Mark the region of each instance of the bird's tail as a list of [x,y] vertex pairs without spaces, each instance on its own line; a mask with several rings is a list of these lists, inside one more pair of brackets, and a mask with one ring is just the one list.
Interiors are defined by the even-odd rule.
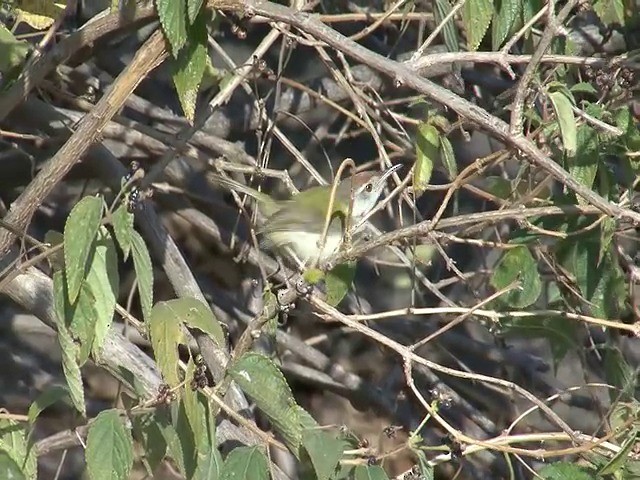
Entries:
[[272,199],[266,194],[230,178],[222,176],[218,174],[210,172],[208,175],[213,182],[223,187],[236,192],[239,193],[245,194],[253,198],[259,203],[265,206],[268,206],[274,203]]

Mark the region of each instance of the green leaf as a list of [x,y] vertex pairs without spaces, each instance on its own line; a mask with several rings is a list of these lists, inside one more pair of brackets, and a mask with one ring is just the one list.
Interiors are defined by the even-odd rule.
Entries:
[[439,152],[445,167],[447,171],[449,180],[453,181],[457,177],[458,173],[457,164],[453,148],[450,141],[447,136],[440,136],[440,148]]
[[348,445],[343,440],[336,435],[323,430],[315,429],[307,429],[303,432],[302,443],[313,465],[316,475],[317,480],[328,480],[336,469],[345,449]]
[[131,251],[134,263],[141,306],[143,314],[145,320],[148,322],[153,304],[153,269],[149,253],[142,237],[134,229],[131,233]]
[[95,335],[93,341],[92,350],[94,357],[98,359],[103,344],[112,324],[119,288],[118,259],[115,244],[109,232],[105,227],[101,227],[98,236],[92,261],[86,281],[95,299],[94,307],[95,315],[94,325]]
[[569,90],[573,95],[578,93],[583,94],[590,94],[594,95],[598,93],[598,92],[592,84],[588,82],[580,82],[571,86]]
[[599,263],[597,262],[600,246],[598,232],[591,232],[564,240],[558,244],[557,256],[566,270],[572,273],[583,297],[587,302],[592,315],[602,318],[616,318],[623,309],[626,296],[624,276],[617,260],[609,248]]
[[195,439],[186,412],[184,401],[173,402],[171,406],[171,428],[166,431],[171,433],[166,438],[169,452],[171,456],[178,464],[181,472],[186,478],[193,478],[197,467],[197,452]]
[[[84,283],[81,287],[79,295],[74,305],[70,304],[68,299],[67,290],[64,285],[56,286],[54,276],[54,295],[56,315],[62,323],[67,333],[73,340],[76,347],[76,360],[79,366],[83,365],[89,357],[95,336],[95,323],[97,315],[95,308],[95,297],[88,283]],[[64,277],[64,273],[60,272]]]
[[69,388],[69,394],[76,409],[84,416],[86,416],[86,411],[83,386],[80,368],[78,364],[79,348],[73,340],[68,328],[63,317],[60,317],[60,298],[65,299],[65,281],[62,272],[55,272],[53,277],[54,297],[56,301],[56,324],[58,340],[61,350],[63,371]]
[[177,369],[179,357],[178,354],[178,345],[183,342],[183,337],[182,324],[179,318],[175,318],[173,310],[166,304],[169,302],[158,302],[152,309],[148,325],[150,337],[155,358],[165,380],[172,387],[177,386],[180,382]]
[[[53,271],[58,271],[64,269],[64,257],[63,246],[62,248],[51,254],[47,258],[50,266]],[[53,248],[64,243],[64,237],[62,233],[52,230],[46,232],[44,239],[45,243],[49,244]]]
[[618,388],[609,390],[610,397],[612,402],[629,401],[633,400],[633,393],[637,385],[637,381],[636,374],[623,355],[617,347],[610,347],[606,349],[604,356],[604,366],[607,383]]
[[35,422],[37,418],[45,409],[63,399],[69,398],[69,392],[67,388],[62,386],[54,385],[43,392],[33,401],[28,410],[28,420],[31,425]]
[[131,249],[134,215],[128,211],[126,204],[121,204],[115,211],[112,216],[112,223],[116,239],[123,252],[124,260],[127,260]]
[[421,195],[425,190],[428,184],[432,174],[434,163],[438,160],[440,145],[440,135],[436,127],[428,123],[422,123],[418,128],[416,143],[416,162],[413,172],[413,188],[416,196]]
[[[595,178],[597,172],[600,155],[600,148],[597,133],[594,129],[587,125],[580,125],[577,130],[577,148],[575,156],[570,164],[569,173],[582,184],[588,188],[592,188]],[[578,197],[579,203],[585,203],[582,198]]]
[[608,26],[613,24],[617,24],[623,28],[625,25],[625,6],[623,0],[595,0],[593,4],[593,9],[603,23]]
[[533,316],[531,317],[510,319],[501,322],[502,326],[502,333],[506,336],[512,336],[516,338],[541,338],[546,339],[549,343],[554,364],[554,368],[556,369],[567,353],[578,348],[577,335],[578,324],[574,321],[569,320],[556,316]]
[[388,477],[386,473],[380,466],[376,465],[358,465],[355,469],[354,476],[354,480],[388,480]]
[[208,16],[206,10],[202,10],[189,30],[188,40],[185,46],[180,52],[174,64],[175,70],[174,69],[173,79],[179,99],[186,117],[192,124],[195,116],[195,107],[201,81],[206,67],[207,57],[207,40],[206,19]]
[[180,51],[187,41],[187,23],[186,0],[155,0],[156,7],[162,28],[166,38],[169,42],[172,54],[176,59]]
[[[35,449],[29,445],[27,434],[27,429],[25,424],[20,424],[13,419],[5,418],[0,418],[0,452],[3,451],[16,465],[25,478],[31,479],[35,479],[37,475],[37,458],[35,454]],[[11,462],[7,461],[3,462],[0,461],[0,467],[6,464],[9,471],[13,471]],[[7,478],[5,475],[0,478]],[[1,469],[0,473],[4,473]]]
[[325,281],[327,297],[325,301],[332,306],[338,305],[347,294],[352,284],[355,277],[356,267],[356,262],[349,262],[337,265],[333,269],[326,273]]
[[15,39],[11,31],[5,27],[1,22],[0,25],[0,73],[6,74],[6,73],[23,64],[23,62],[30,50],[30,46],[28,42]]
[[492,49],[498,51],[511,32],[520,16],[520,10],[521,0],[496,0],[494,4],[495,11],[492,26]]
[[194,23],[198,14],[202,8],[203,0],[187,0],[187,14],[190,25]]
[[591,471],[580,466],[574,463],[564,462],[557,462],[552,464],[544,466],[539,473],[540,477],[546,480],[595,480],[595,475]]
[[194,478],[209,479],[216,479],[220,478],[220,473],[223,467],[223,459],[217,447],[215,419],[209,417],[208,425],[209,429],[208,444],[205,448],[198,449],[197,456],[197,467]]
[[163,307],[171,312],[173,321],[179,321],[192,328],[196,328],[212,337],[219,346],[225,346],[225,337],[221,326],[214,316],[210,308],[199,300],[188,297],[185,297],[162,302]]
[[112,409],[103,411],[98,415],[90,426],[87,438],[86,458],[89,477],[93,480],[128,480],[133,463],[133,443],[130,430],[125,428],[117,410]]
[[[453,17],[448,20],[442,29],[440,33],[449,52],[455,52],[459,51],[457,30],[454,21]],[[435,0],[434,8],[433,10],[435,23],[440,26],[444,18],[451,12],[452,8],[451,3],[447,0]]]
[[[540,11],[543,6],[542,0],[524,0],[522,7],[522,25],[526,24]],[[524,36],[525,39],[530,39],[531,33],[531,29],[528,29]]]
[[602,262],[606,255],[608,251],[614,236],[617,227],[617,223],[614,218],[609,217],[605,217],[601,225],[601,229],[600,246],[598,258],[598,266]]
[[255,446],[253,447],[237,447],[229,453],[220,473],[219,480],[268,480],[270,476],[267,460],[262,452],[260,447]]
[[507,250],[503,255],[492,276],[491,281],[491,285],[497,290],[504,288],[517,281],[519,284],[519,288],[513,289],[500,297],[500,301],[512,307],[519,308],[524,308],[534,303],[538,298],[541,292],[542,285],[536,262],[527,247],[523,246]]
[[167,445],[160,426],[163,420],[168,423],[165,412],[162,412],[156,409],[152,413],[148,413],[140,415],[133,415],[131,418],[134,438],[142,445],[145,455],[152,473],[156,470],[166,455]]
[[418,465],[421,474],[424,480],[434,480],[434,467],[430,465],[428,461],[424,451],[418,448],[411,448],[412,453],[417,457],[418,461]]
[[467,0],[462,9],[462,16],[463,22],[467,35],[467,43],[469,51],[476,51],[484,37],[491,22],[493,14],[493,5],[492,0]]
[[598,476],[612,475],[620,471],[630,459],[629,455],[633,448],[637,446],[638,431],[634,429],[626,438],[621,448],[607,464],[598,471]]
[[0,472],[3,478],[14,480],[26,480],[25,474],[20,467],[12,457],[5,451],[0,448]]
[[564,149],[569,157],[575,156],[577,147],[577,125],[572,110],[573,99],[568,97],[565,92],[558,90],[549,93],[549,98],[553,106],[559,125],[563,143]]
[[66,277],[68,288],[69,303],[75,303],[85,276],[88,261],[93,248],[94,240],[98,232],[102,216],[103,203],[101,198],[95,197],[84,197],[71,211],[65,225],[64,234],[64,250]]
[[302,429],[299,411],[291,390],[284,377],[272,360],[265,356],[257,353],[249,352],[242,356],[229,370],[231,377],[239,386],[256,404],[261,411],[268,417],[276,431],[280,433],[287,445],[294,454],[298,455],[298,450],[302,437]]
[[183,400],[185,413],[193,433],[195,446],[198,451],[202,450],[208,446],[208,431],[207,427],[208,423],[208,410],[206,397],[200,392],[191,388],[190,382],[194,375],[195,369],[195,365],[192,358],[190,358],[187,367],[185,378],[186,382],[183,388]]

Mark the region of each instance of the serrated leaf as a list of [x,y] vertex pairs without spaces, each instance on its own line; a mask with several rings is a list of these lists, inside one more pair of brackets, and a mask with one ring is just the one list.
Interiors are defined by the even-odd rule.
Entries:
[[260,447],[255,446],[253,447],[237,447],[229,453],[220,473],[219,480],[268,480],[270,476],[267,460],[262,452]]
[[543,467],[538,474],[542,478],[546,480],[594,480],[595,475],[590,473],[590,471],[574,463],[562,462],[557,462]]
[[572,101],[563,91],[553,91],[549,93],[549,98],[553,106],[560,129],[564,149],[569,157],[575,157],[577,146],[577,126],[575,118],[572,111]]
[[570,238],[559,243],[557,256],[564,266],[575,278],[575,282],[579,288],[582,296],[587,302],[592,315],[602,318],[616,318],[623,308],[626,293],[624,277],[618,262],[609,249],[598,264],[597,260],[600,248],[599,238],[596,231],[575,238]]
[[468,49],[471,51],[476,51],[483,39],[491,22],[493,15],[493,5],[492,0],[467,0],[462,9],[462,17],[467,36]]
[[242,356],[231,368],[229,372],[231,377],[248,396],[255,402],[258,407],[269,419],[274,427],[281,435],[292,452],[297,455],[299,446],[302,439],[302,428],[298,408],[290,388],[281,372],[269,357],[253,352],[249,352]]
[[376,465],[359,465],[355,467],[354,476],[354,480],[389,480],[389,478],[384,470],[380,466]]
[[603,261],[611,243],[616,230],[617,223],[614,218],[609,217],[605,217],[601,224],[600,248],[598,258],[598,266]]
[[105,227],[101,227],[97,240],[94,253],[87,277],[86,282],[93,294],[95,301],[94,306],[95,316],[94,325],[95,335],[93,340],[92,349],[94,357],[98,358],[105,339],[111,327],[116,304],[119,284],[118,259],[115,244],[109,232]]
[[418,448],[411,448],[412,453],[417,457],[418,461],[418,466],[421,474],[424,480],[434,480],[434,467],[430,465],[424,451]]
[[222,328],[209,307],[196,298],[184,297],[163,302],[161,302],[165,308],[172,312],[174,321],[179,321],[192,328],[196,328],[212,337],[219,346],[225,346],[225,337]]
[[504,253],[491,278],[491,284],[495,289],[499,290],[508,286],[517,281],[520,287],[508,292],[500,297],[500,301],[514,308],[523,308],[531,305],[538,299],[542,288],[540,276],[537,267],[537,263],[526,246],[509,249]]
[[207,446],[208,441],[207,428],[207,400],[199,391],[191,389],[190,382],[194,375],[195,369],[195,365],[192,358],[190,358],[186,368],[185,378],[186,382],[183,388],[183,400],[185,412],[193,433],[196,449],[200,450]]
[[325,278],[325,273],[323,270],[316,268],[309,268],[304,271],[303,276],[304,280],[311,285],[315,285]]
[[[69,388],[69,395],[76,409],[84,416],[86,416],[86,411],[83,386],[81,374],[77,359],[79,354],[79,348],[73,340],[64,319],[59,316],[59,305],[56,308],[56,323],[58,340],[61,350],[63,372]],[[64,298],[65,281],[62,272],[55,272],[53,277],[54,295],[54,299]]]
[[511,32],[520,16],[520,10],[521,0],[496,0],[494,5],[495,10],[492,25],[492,45],[493,50],[499,50],[503,43],[507,38]]
[[12,457],[4,450],[0,449],[0,472],[3,478],[14,480],[26,480],[25,474],[20,467]]
[[89,357],[95,336],[95,322],[97,315],[95,308],[95,297],[88,283],[84,283],[81,288],[77,300],[73,305],[69,303],[68,296],[68,291],[63,287],[57,287],[54,281],[54,295],[56,315],[64,325],[65,329],[72,339],[76,348],[76,360],[79,366],[83,365]]
[[193,478],[197,467],[197,451],[195,439],[186,412],[184,401],[182,400],[171,404],[171,425],[173,434],[167,440],[168,450],[173,458],[178,464],[183,475],[188,478]]
[[155,358],[165,380],[169,385],[173,387],[178,385],[180,381],[178,375],[178,345],[183,342],[183,337],[182,324],[179,319],[175,318],[173,310],[167,306],[167,302],[158,302],[152,309],[148,323],[149,332]]
[[431,177],[434,165],[438,158],[440,146],[440,135],[436,127],[428,123],[422,123],[418,128],[416,143],[416,162],[413,171],[413,188],[416,196],[421,195],[425,190]]
[[150,256],[144,241],[137,231],[131,230],[131,252],[134,263],[134,267],[136,272],[137,283],[141,306],[145,321],[148,321],[151,314],[151,310],[153,305],[153,269]]
[[553,361],[553,365],[556,370],[560,363],[565,357],[567,353],[578,347],[577,334],[578,328],[578,324],[558,317],[550,316],[531,316],[533,317],[509,319],[501,322],[503,335],[511,337],[532,339],[539,338],[547,340],[549,344]]
[[115,211],[112,216],[112,223],[116,239],[123,252],[124,260],[127,260],[131,247],[134,218],[133,214],[129,212],[125,204],[121,204]]
[[24,60],[28,54],[31,48],[28,42],[22,40],[18,40],[14,37],[12,32],[8,29],[0,22],[0,73],[6,73],[23,64]]
[[610,347],[606,349],[604,356],[604,367],[607,383],[616,387],[614,390],[609,390],[610,397],[613,402],[624,401],[628,401],[632,400],[634,391],[637,384],[636,374],[623,355],[617,347]]
[[[451,52],[455,52],[459,51],[457,30],[454,22],[454,18],[450,18],[448,22],[442,27],[441,34],[448,51]],[[452,8],[451,3],[447,0],[435,0],[434,8],[433,12],[436,25],[441,25],[445,17],[451,12]]]
[[62,15],[65,9],[65,3],[61,1],[57,2],[50,0],[18,0],[13,10],[17,16],[17,22],[25,22],[33,28],[37,30],[43,30],[50,27],[59,16]]
[[505,178],[497,176],[490,176],[485,179],[486,183],[486,190],[491,194],[499,198],[504,199],[509,199],[514,192],[514,188],[509,180]]
[[203,0],[187,0],[187,13],[188,19],[190,24],[194,24],[195,20],[202,8]]
[[580,82],[571,86],[569,90],[574,94],[578,93],[583,94],[597,94],[597,90],[595,88],[591,83],[587,82]]
[[325,301],[332,306],[337,306],[347,294],[352,284],[355,277],[356,267],[356,262],[349,262],[337,265],[331,270],[327,272],[325,277],[326,293],[327,295]]
[[155,412],[141,415],[133,415],[131,419],[132,423],[134,439],[142,445],[146,460],[147,460],[152,473],[156,470],[166,455],[167,445],[160,427],[163,417],[166,421],[166,416],[163,411],[161,414],[158,410],[153,410]]
[[133,464],[133,442],[130,430],[125,428],[116,409],[102,411],[90,426],[87,438],[86,458],[89,477],[93,480],[127,480]]
[[56,385],[47,389],[38,396],[31,404],[28,411],[28,420],[30,424],[34,423],[39,415],[47,408],[65,398],[69,398],[69,390],[65,387]]
[[164,35],[169,42],[173,57],[177,58],[180,51],[187,41],[187,23],[186,0],[155,0],[156,7]]
[[593,4],[593,9],[603,23],[608,26],[613,24],[617,24],[621,27],[625,27],[625,6],[623,0],[595,0]]
[[[613,456],[609,462],[598,471],[598,476],[612,475],[621,470],[629,460],[629,455],[634,448],[638,445],[637,440],[639,435],[637,430],[634,429],[627,437],[619,451]],[[623,477],[624,478],[630,478],[628,477]]]
[[101,198],[95,197],[84,197],[71,211],[65,224],[64,233],[64,246],[65,268],[69,302],[73,304],[77,299],[81,286],[86,274],[87,265],[93,248],[95,238],[98,232],[102,216],[103,203]]
[[[542,0],[524,0],[522,7],[522,25],[526,24],[539,12],[543,5]],[[528,29],[523,37],[528,40],[529,40],[531,36],[531,29]]]
[[310,459],[315,471],[317,480],[328,480],[335,470],[347,446],[345,442],[336,435],[323,430],[315,429],[307,429],[303,432],[302,443]]
[[[29,444],[26,426],[8,418],[0,418],[0,452],[4,451],[11,460],[13,460],[24,477],[30,480],[34,480],[37,475],[37,459],[34,448]],[[11,468],[11,463],[6,461],[7,468]],[[3,479],[8,477],[2,476]],[[1,469],[0,473],[4,473]]]
[[448,178],[452,181],[457,177],[458,173],[457,164],[453,148],[450,141],[446,136],[442,135],[440,138],[440,156],[446,169],[448,174]]
[[204,74],[207,62],[207,48],[206,11],[202,10],[190,28],[186,45],[180,52],[174,64],[174,68],[173,80],[182,107],[186,118],[192,123],[194,119],[196,103],[200,85]]
[[[597,171],[600,157],[599,144],[597,133],[594,129],[587,125],[580,125],[577,130],[577,149],[576,154],[569,166],[569,173],[582,184],[588,188],[592,188]],[[585,201],[580,197],[578,197],[578,202],[584,205]]]
[[[61,248],[56,251],[48,255],[47,259],[52,270],[57,271],[64,269],[64,255],[63,248]],[[64,237],[62,233],[52,230],[46,232],[44,239],[45,243],[49,244],[53,250],[53,248],[59,246],[63,247]]]

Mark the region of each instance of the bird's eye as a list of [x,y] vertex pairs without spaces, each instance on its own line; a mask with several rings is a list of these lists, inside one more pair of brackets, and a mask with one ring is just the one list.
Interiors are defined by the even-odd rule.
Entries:
[[367,183],[364,188],[366,192],[370,193],[372,191],[373,187],[374,186],[370,183]]

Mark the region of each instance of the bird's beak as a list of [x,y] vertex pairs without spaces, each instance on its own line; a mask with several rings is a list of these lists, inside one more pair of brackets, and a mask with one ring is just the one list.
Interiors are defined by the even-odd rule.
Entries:
[[374,191],[377,191],[383,187],[388,177],[389,177],[400,168],[403,166],[400,164],[396,164],[387,169],[380,177],[377,181],[376,184]]

